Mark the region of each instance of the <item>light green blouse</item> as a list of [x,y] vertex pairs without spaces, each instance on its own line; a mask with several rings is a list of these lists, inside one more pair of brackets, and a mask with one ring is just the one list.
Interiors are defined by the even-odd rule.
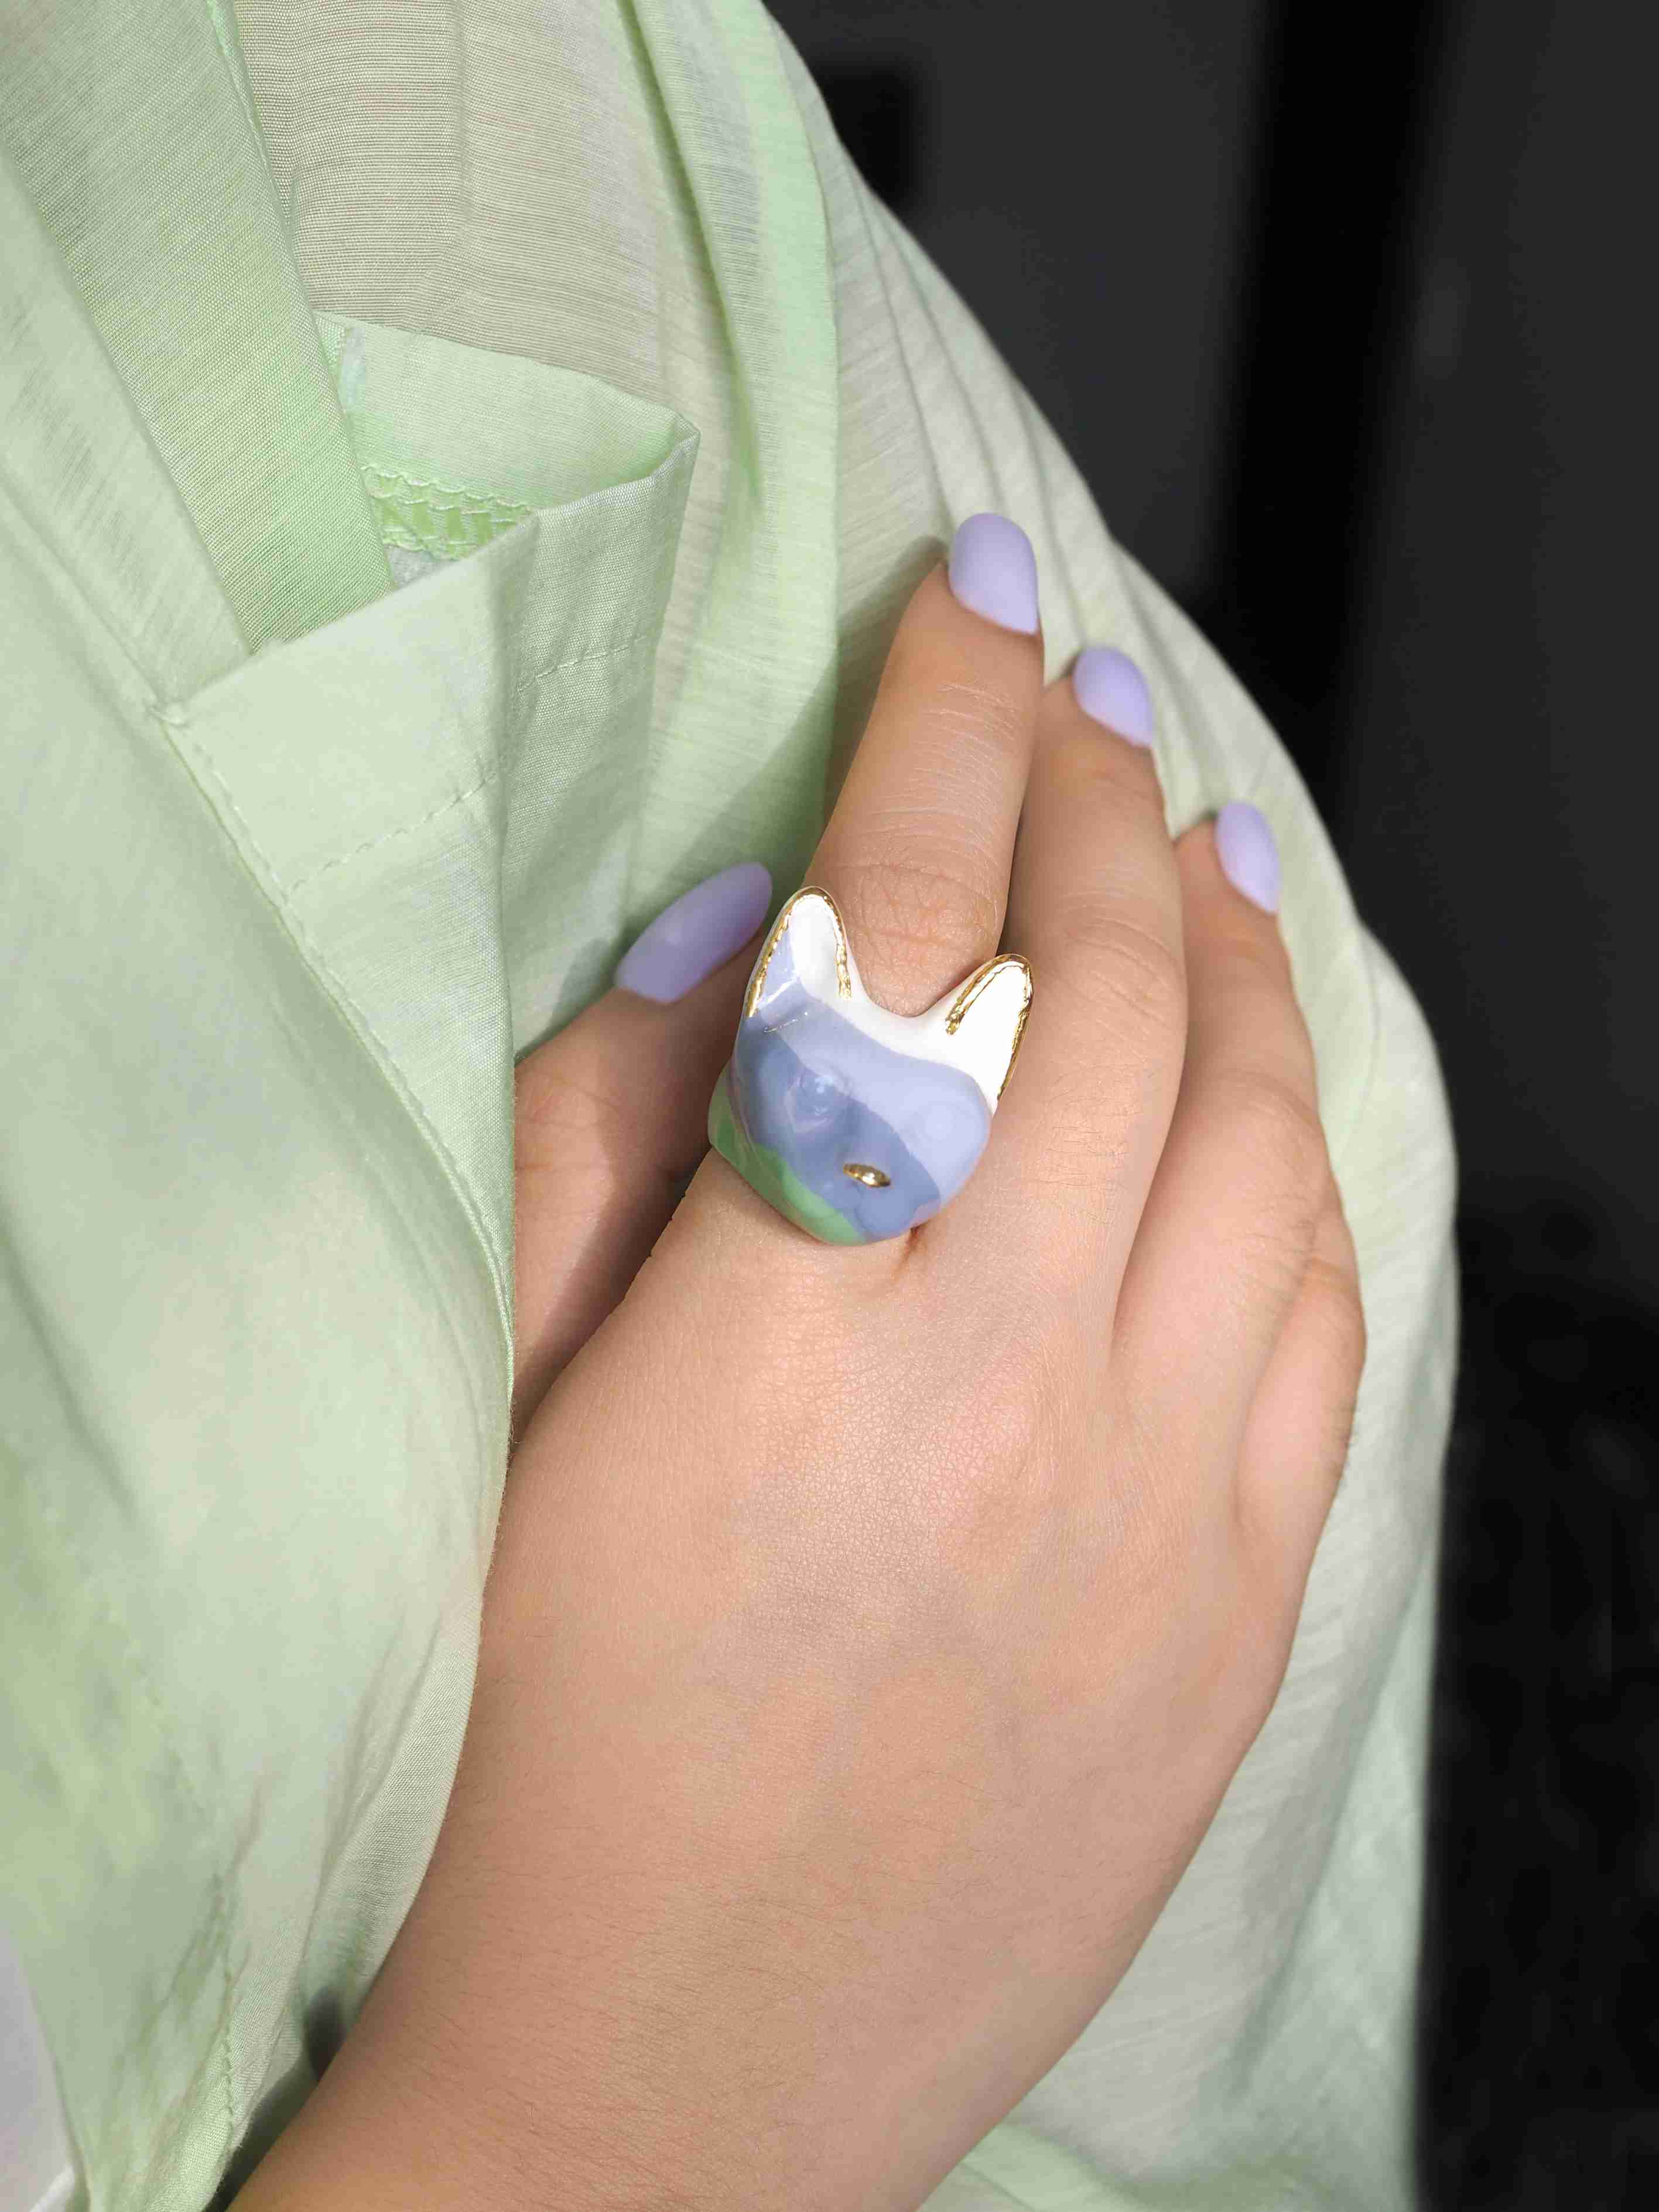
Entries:
[[0,1904],[43,2021],[79,2176],[98,2212],[198,2212],[226,2198],[303,2100],[351,2021],[421,1879],[458,1759],[507,1446],[513,1339],[512,1067],[601,990],[630,936],[679,890],[733,860],[763,860],[781,898],[800,881],[822,822],[824,779],[860,732],[900,609],[966,513],[1005,510],[1036,543],[1051,676],[1087,641],[1122,646],[1148,673],[1171,824],[1249,796],[1279,832],[1287,929],[1364,1279],[1372,1346],[1352,1459],[1315,1566],[1287,1682],[1214,1826],[1130,1974],[1073,2050],[929,2200],[933,2212],[1265,2212],[1408,2204],[1408,2094],[1439,1478],[1454,1358],[1450,1139],[1433,1054],[1412,1000],[1357,920],[1327,841],[1282,748],[1203,640],[1107,532],[1085,486],[971,315],[854,172],[801,63],[755,0],[10,0],[0,11],[0,931],[6,963],[0,1066]]

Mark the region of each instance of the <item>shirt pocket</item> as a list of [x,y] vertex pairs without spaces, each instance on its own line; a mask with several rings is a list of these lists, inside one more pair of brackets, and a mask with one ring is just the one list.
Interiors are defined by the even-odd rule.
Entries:
[[163,712],[245,857],[283,913],[295,943],[392,1082],[456,1183],[489,1255],[510,1341],[513,1307],[513,1064],[593,996],[615,952],[649,778],[654,669],[700,434],[684,416],[585,374],[368,324],[319,317],[367,487],[401,587],[307,635],[271,647]]

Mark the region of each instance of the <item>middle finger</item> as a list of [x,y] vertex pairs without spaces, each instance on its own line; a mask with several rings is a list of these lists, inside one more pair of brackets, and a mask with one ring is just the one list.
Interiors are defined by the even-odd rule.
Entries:
[[1139,673],[1121,653],[1093,647],[1044,693],[1010,884],[1006,944],[1030,961],[1035,996],[1018,1060],[984,1159],[953,1206],[927,1232],[931,1250],[975,1255],[1007,1279],[1011,1268],[1042,1293],[1087,1287],[1101,1295],[1100,1326],[1109,1328],[1119,1285],[1176,1103],[1186,1043],[1187,1009],[1181,884],[1151,747],[1152,706]]

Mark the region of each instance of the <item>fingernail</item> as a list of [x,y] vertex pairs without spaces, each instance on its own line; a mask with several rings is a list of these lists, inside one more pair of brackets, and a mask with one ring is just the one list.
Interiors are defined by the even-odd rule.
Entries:
[[653,921],[629,949],[614,972],[613,984],[658,1002],[669,1004],[683,997],[739,950],[761,926],[771,903],[772,888],[769,872],[763,864],[744,861],[710,876],[685,892]]
[[1280,861],[1275,836],[1265,816],[1251,804],[1231,801],[1221,808],[1216,818],[1215,835],[1218,855],[1224,873],[1237,890],[1267,913],[1277,914],[1282,885]]
[[950,552],[948,575],[952,591],[962,604],[1000,626],[1026,634],[1035,634],[1039,622],[1036,563],[1034,550],[1025,532],[1010,519],[993,512],[970,515],[956,531]]
[[1108,647],[1091,647],[1079,653],[1071,677],[1078,702],[1087,714],[1139,746],[1151,746],[1155,734],[1154,711],[1149,690],[1137,663],[1119,649]]

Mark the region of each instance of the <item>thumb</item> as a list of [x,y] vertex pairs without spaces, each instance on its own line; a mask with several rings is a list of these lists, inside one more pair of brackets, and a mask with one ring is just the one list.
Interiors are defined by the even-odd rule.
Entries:
[[730,1049],[773,887],[766,867],[747,861],[711,876],[683,895],[650,924],[620,962],[611,989],[520,1063],[515,1071],[515,1362],[511,1433],[515,1446],[554,1379],[619,1302],[665,1226],[706,1148],[708,1103]]

